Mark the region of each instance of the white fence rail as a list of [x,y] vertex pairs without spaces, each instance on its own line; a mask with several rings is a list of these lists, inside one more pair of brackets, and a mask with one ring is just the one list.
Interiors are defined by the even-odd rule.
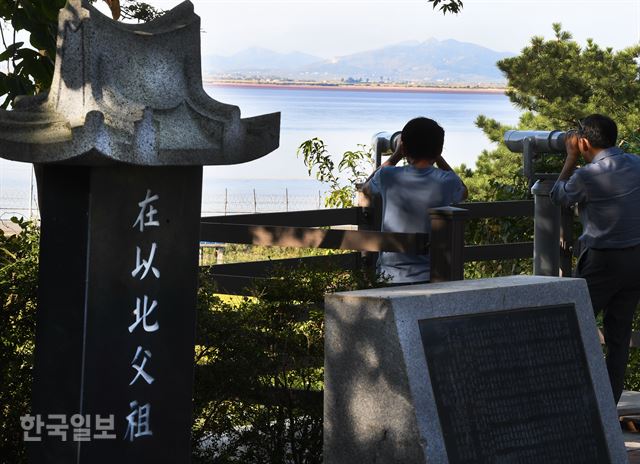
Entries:
[[291,193],[288,188],[284,187],[282,193],[262,192],[258,189],[242,190],[234,190],[226,189],[218,194],[212,195],[203,195],[202,204],[202,215],[217,215],[251,213],[282,212],[324,208],[324,196],[322,191],[299,192]]
[[[203,188],[202,215],[226,215],[249,213],[282,212],[325,208],[325,191],[319,189],[322,185],[311,180],[308,188],[299,181],[278,181],[250,180],[242,181],[240,185],[231,181],[226,184],[221,178],[214,181],[206,180]],[[0,221],[8,221],[14,216],[26,218],[39,218],[37,189],[32,165],[24,163],[15,163],[0,159]]]
[[[324,208],[325,197],[322,191],[306,193],[290,193],[285,187],[281,194],[271,192],[262,194],[259,189],[226,191],[220,194],[203,196],[201,209],[203,215],[227,215],[238,214],[294,211]],[[39,218],[37,191],[34,186],[33,193],[28,189],[23,188],[3,189],[0,193],[0,220],[8,220],[14,216],[26,218]]]

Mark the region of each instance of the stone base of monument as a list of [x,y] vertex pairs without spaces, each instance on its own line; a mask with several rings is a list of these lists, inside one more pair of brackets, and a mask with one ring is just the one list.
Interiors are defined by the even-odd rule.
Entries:
[[617,406],[617,411],[621,421],[623,430],[623,437],[628,454],[630,464],[640,464],[640,392],[632,391],[624,391],[620,400]]
[[628,462],[585,281],[578,279],[531,276],[509,277],[369,290],[334,294],[326,297],[325,341],[324,462],[328,464],[365,463],[535,463],[546,462],[612,464]]
[[634,391],[623,391],[622,395],[618,403],[617,407],[617,411],[619,416],[628,416],[632,415],[636,416],[640,416],[640,392]]

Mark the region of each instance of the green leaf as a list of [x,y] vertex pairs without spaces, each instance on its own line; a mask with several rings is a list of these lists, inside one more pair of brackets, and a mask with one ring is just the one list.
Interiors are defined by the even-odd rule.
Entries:
[[9,45],[4,52],[0,53],[0,61],[5,61],[12,58],[17,51],[25,43],[23,42],[16,42],[16,43]]
[[48,52],[51,50],[55,50],[56,36],[55,32],[47,28],[41,28],[33,31],[30,36],[30,42],[33,47],[38,50],[45,50]]
[[12,16],[11,21],[11,25],[16,31],[33,29],[34,26],[37,22],[32,19],[25,8],[18,8]]
[[57,20],[60,9],[64,7],[66,0],[49,0],[51,1],[46,1],[41,4],[41,11],[43,15],[48,21],[53,23],[57,22]]
[[447,12],[455,13],[456,14],[460,12],[463,7],[463,2],[460,0],[428,0],[428,2],[433,3],[432,8],[435,9],[439,4],[440,6],[439,10],[446,15]]

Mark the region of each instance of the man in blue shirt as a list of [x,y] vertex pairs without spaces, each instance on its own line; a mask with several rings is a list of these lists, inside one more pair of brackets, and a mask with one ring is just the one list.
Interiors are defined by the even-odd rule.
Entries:
[[[383,211],[382,231],[410,233],[431,233],[429,209],[454,204],[467,198],[467,189],[442,156],[444,137],[444,131],[434,120],[421,117],[409,121],[402,130],[401,140],[392,156],[373,174],[365,184],[364,189],[365,194],[377,194],[381,195]],[[426,282],[430,281],[430,263],[428,255],[413,255],[402,253],[382,252],[378,261],[378,272],[390,279],[391,284],[406,284]],[[407,159],[407,166],[395,167],[403,157]]]
[[[579,122],[580,127],[576,132],[568,133],[566,139],[567,156],[561,173],[551,192],[551,199],[554,203],[571,206],[577,203],[583,232],[579,239],[582,251],[577,265],[576,276],[586,279],[595,315],[603,311],[603,332],[607,349],[606,364],[616,404],[622,393],[634,313],[640,299],[640,157],[627,153],[616,147],[617,127],[614,121],[604,115],[592,114]],[[576,164],[581,154],[587,164],[576,170]]]

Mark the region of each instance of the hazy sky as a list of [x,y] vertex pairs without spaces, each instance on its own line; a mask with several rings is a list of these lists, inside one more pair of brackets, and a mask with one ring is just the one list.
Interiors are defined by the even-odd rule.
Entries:
[[[408,40],[444,39],[449,38],[476,43],[496,50],[517,52],[525,46],[533,35],[552,36],[551,23],[560,22],[581,43],[591,36],[599,45],[620,49],[640,41],[640,0],[465,0],[463,11],[458,15],[444,15],[434,10],[425,0],[193,0],[196,12],[201,16],[203,32],[202,47],[205,54],[230,54],[251,46],[259,46],[283,52],[297,50],[325,57],[339,56]],[[151,4],[168,10],[181,2],[176,0],[146,0]]]

